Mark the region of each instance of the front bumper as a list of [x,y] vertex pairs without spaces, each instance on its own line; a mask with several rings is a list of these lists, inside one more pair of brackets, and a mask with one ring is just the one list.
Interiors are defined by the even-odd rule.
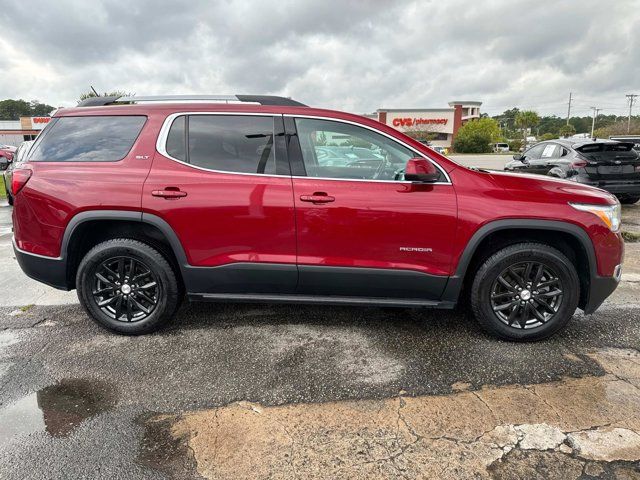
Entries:
[[13,246],[15,256],[21,268],[26,275],[35,280],[61,290],[70,290],[67,280],[67,275],[66,262],[61,258],[54,258],[33,254],[20,250],[16,245],[14,239]]
[[615,290],[619,284],[621,276],[621,269],[619,265],[616,269],[616,274],[612,277],[591,276],[588,298],[583,310],[587,314],[594,313],[599,307]]

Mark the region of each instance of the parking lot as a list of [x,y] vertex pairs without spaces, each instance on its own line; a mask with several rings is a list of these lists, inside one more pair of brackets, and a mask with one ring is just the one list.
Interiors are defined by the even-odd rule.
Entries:
[[[158,334],[127,338],[101,330],[85,316],[72,292],[59,292],[25,278],[16,263],[11,248],[10,206],[2,204],[0,211],[0,478],[640,478],[640,243],[628,243],[621,286],[593,316],[576,313],[568,328],[547,341],[531,344],[501,342],[483,334],[463,308],[451,312],[399,309],[229,304],[184,304],[174,325]],[[640,206],[625,206],[623,230],[632,234],[640,230]],[[497,169],[509,156],[458,157],[463,163]]]

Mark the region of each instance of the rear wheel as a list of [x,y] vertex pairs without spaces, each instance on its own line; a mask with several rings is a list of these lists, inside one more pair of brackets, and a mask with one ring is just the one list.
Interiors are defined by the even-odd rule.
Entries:
[[474,315],[483,328],[490,333],[500,338],[518,341],[533,341],[547,338],[565,326],[571,318],[577,307],[579,299],[579,281],[575,267],[561,252],[547,245],[535,243],[523,243],[507,247],[499,251],[486,260],[477,272],[472,287],[471,304]]
[[640,196],[623,196],[619,197],[620,204],[633,204],[637,203],[640,199]]
[[180,302],[180,290],[175,273],[165,258],[156,250],[144,243],[129,239],[115,239],[101,243],[90,250],[84,257],[79,266],[76,279],[76,285],[79,299],[85,310],[99,325],[122,334],[137,335],[151,332],[163,326],[174,317]]

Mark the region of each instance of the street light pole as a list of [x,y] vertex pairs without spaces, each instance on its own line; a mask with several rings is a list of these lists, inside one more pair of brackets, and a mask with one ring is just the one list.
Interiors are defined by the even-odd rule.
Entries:
[[594,133],[596,118],[598,114],[599,111],[601,111],[601,109],[594,107],[590,107],[592,108],[594,113],[593,114],[592,125],[591,134],[591,138],[595,137],[594,136]]
[[633,105],[635,102],[635,98],[639,96],[636,94],[627,94],[626,96],[628,100],[629,104],[628,126],[627,131],[628,135],[630,132],[630,125],[632,110]]

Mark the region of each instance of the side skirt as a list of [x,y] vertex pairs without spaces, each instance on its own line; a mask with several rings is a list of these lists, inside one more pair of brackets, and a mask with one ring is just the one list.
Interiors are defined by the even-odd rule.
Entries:
[[338,305],[361,306],[390,307],[425,308],[442,309],[451,309],[455,307],[455,302],[437,301],[421,299],[399,298],[362,297],[310,295],[288,294],[247,294],[225,293],[192,293],[187,295],[190,301],[241,303],[273,303]]

